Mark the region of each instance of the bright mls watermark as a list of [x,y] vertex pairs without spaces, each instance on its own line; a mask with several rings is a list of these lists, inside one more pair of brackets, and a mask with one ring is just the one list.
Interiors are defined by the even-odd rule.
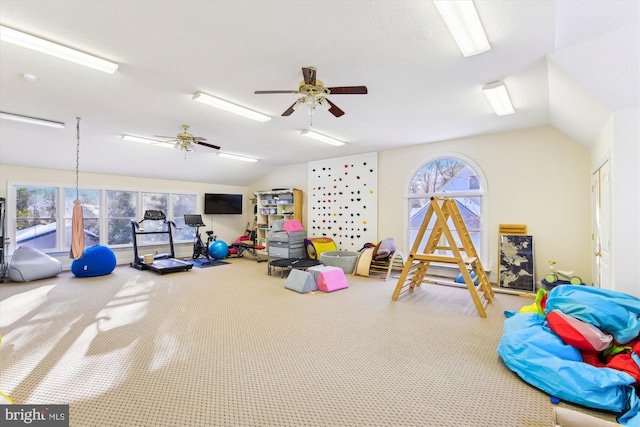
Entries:
[[69,405],[22,405],[2,405],[0,411],[0,419],[2,426],[26,426],[49,427],[69,427]]

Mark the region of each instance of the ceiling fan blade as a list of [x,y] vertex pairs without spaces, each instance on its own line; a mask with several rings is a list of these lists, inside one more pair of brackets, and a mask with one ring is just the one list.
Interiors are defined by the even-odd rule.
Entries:
[[282,113],[282,116],[288,116],[292,114],[295,110],[294,109],[295,104],[296,106],[297,101],[293,103],[286,111]]
[[192,139],[196,142],[205,141],[207,141],[207,139],[202,137],[195,137]]
[[329,100],[325,98],[325,100],[329,103],[331,107],[328,111],[336,117],[339,117],[345,114],[345,112],[343,111],[333,103]]
[[316,84],[316,69],[312,67],[302,67],[302,72],[305,84],[313,86],[317,85]]
[[367,86],[348,86],[346,87],[337,87],[327,88],[331,95],[340,94],[368,94]]
[[202,140],[197,140],[196,139],[195,144],[201,145],[214,149],[218,150],[222,147],[220,147],[216,145],[211,144],[200,141]]
[[173,139],[178,139],[174,136],[168,136],[154,135],[154,137],[166,138]]
[[297,90],[263,90],[261,91],[255,91],[254,94],[271,94],[290,93],[301,93]]

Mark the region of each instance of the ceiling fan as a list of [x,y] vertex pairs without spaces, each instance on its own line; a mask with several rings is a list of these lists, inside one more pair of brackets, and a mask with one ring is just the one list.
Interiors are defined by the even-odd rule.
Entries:
[[157,137],[164,138],[169,138],[170,140],[165,142],[170,143],[175,142],[175,148],[188,152],[195,151],[195,146],[200,145],[214,149],[218,151],[221,147],[211,144],[207,143],[205,138],[201,137],[196,137],[189,133],[188,132],[189,125],[182,125],[183,131],[178,133],[176,137],[162,136],[156,135]]
[[316,79],[316,68],[312,67],[302,67],[303,82],[301,81],[297,90],[271,90],[255,91],[254,94],[265,94],[294,93],[303,95],[292,105],[282,113],[282,116],[289,116],[297,109],[302,106],[307,106],[309,109],[309,114],[313,115],[317,106],[321,106],[327,110],[336,117],[340,117],[346,113],[325,97],[328,95],[351,94],[368,94],[366,86],[325,87],[322,81]]

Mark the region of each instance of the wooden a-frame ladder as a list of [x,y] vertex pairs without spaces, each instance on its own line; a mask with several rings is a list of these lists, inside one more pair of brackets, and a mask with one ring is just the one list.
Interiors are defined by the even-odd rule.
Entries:
[[[431,262],[455,264],[458,266],[478,312],[481,317],[486,317],[485,306],[492,301],[494,295],[486,273],[479,259],[471,238],[455,201],[447,198],[440,200],[435,196],[431,198],[429,207],[415,240],[393,294],[392,300],[396,301],[401,293],[405,291],[412,292],[414,288],[424,282],[439,283],[425,275]],[[419,253],[419,247],[427,230],[429,224],[434,214],[436,215],[435,223],[423,250]],[[459,247],[448,224],[450,218],[462,245]],[[448,251],[452,255],[440,255],[435,253],[440,250]],[[475,278],[471,278],[471,271],[475,272]],[[449,246],[444,246],[446,240]],[[446,283],[443,279],[438,281]],[[473,283],[477,280],[478,284]]]

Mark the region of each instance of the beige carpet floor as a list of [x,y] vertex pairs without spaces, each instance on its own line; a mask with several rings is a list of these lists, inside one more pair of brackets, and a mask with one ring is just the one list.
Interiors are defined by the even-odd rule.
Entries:
[[[549,396],[522,381],[504,366],[495,350],[501,336],[505,310],[517,310],[533,300],[499,293],[484,319],[478,316],[467,289],[425,284],[395,302],[390,299],[396,282],[348,275],[350,288],[331,293],[300,294],[283,288],[286,280],[278,275],[267,276],[267,264],[241,257],[221,266],[163,275],[121,266],[108,276],[80,279],[65,271],[57,277],[33,282],[0,284],[0,333],[4,337],[0,350],[0,390],[14,398],[16,403],[69,404],[71,426],[505,426],[532,427],[552,425],[552,407]],[[598,417],[613,420],[613,415],[577,408]]]

